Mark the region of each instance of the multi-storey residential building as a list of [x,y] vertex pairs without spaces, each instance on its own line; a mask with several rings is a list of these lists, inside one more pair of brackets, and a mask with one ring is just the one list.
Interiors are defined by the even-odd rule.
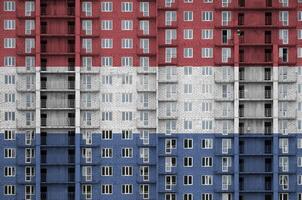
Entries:
[[302,129],[302,0],[97,0],[1,0],[0,8],[0,83],[0,200],[98,200],[118,199],[129,200],[139,199],[162,200],[302,200]]

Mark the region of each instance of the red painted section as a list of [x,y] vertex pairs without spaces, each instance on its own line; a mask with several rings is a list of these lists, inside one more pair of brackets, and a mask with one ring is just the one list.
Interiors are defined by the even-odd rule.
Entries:
[[[239,6],[238,0],[232,0],[228,7],[222,7],[221,1],[212,1],[215,3],[206,3],[200,0],[189,3],[180,0],[166,8],[163,0],[148,0],[150,13],[148,17],[141,15],[139,1],[128,0],[133,3],[133,12],[121,12],[121,6],[122,0],[113,0],[113,12],[101,12],[101,3],[109,0],[93,1],[84,1],[74,0],[74,7],[68,9],[68,1],[55,0],[49,1],[35,0],[35,12],[30,16],[24,17],[24,7],[25,1],[16,1],[17,12],[3,12],[4,1],[0,1],[1,25],[5,19],[16,19],[16,30],[14,31],[0,29],[0,37],[2,42],[4,38],[16,38],[17,42],[15,49],[4,49],[3,45],[0,45],[0,60],[3,64],[4,56],[17,56],[17,66],[24,66],[24,59],[26,55],[31,56],[36,54],[36,65],[40,66],[41,57],[47,59],[47,66],[68,66],[68,58],[74,58],[76,67],[81,65],[81,56],[93,56],[93,66],[101,66],[101,56],[108,56],[113,57],[113,66],[121,66],[121,57],[132,56],[134,66],[139,66],[139,60],[141,56],[149,57],[151,66],[163,66],[168,65],[183,66],[246,65],[302,65],[302,60],[297,58],[297,46],[302,46],[302,40],[297,40],[297,29],[302,28],[302,22],[297,22],[297,12],[302,6],[296,1],[289,1],[288,7],[282,7],[280,1],[272,0],[272,6],[267,6],[265,0],[245,0],[245,6]],[[25,37],[35,37],[36,47],[32,54],[24,54],[24,41]],[[171,47],[177,48],[177,58],[170,63],[165,63],[165,49]],[[165,44],[165,33],[166,29],[177,29],[177,39],[169,45]],[[166,11],[177,11],[177,21],[170,26],[165,26],[165,15]],[[31,35],[24,35],[25,20],[35,19],[36,28]],[[83,32],[81,21],[87,19],[92,20],[93,26],[92,35],[88,36]],[[150,38],[150,53],[144,54],[140,48],[139,42],[141,38]],[[93,42],[93,53],[85,53],[81,43],[84,38],[90,38]],[[147,37],[139,29],[139,20],[148,20],[150,24],[150,33]],[[289,11],[289,26],[283,26],[279,20],[279,11]],[[201,29],[214,29],[214,38],[209,40],[201,40]],[[82,12],[82,2],[91,2],[93,7],[92,16],[88,17]],[[221,48],[231,48],[232,55],[227,63],[222,63]],[[279,37],[279,29],[287,29],[289,33],[289,44],[283,44]],[[133,49],[121,49],[121,42],[122,38],[133,38]],[[221,16],[224,11],[231,11],[231,22],[226,26],[222,26]],[[278,52],[280,47],[288,48],[288,62],[282,63]],[[214,58],[201,58],[201,48],[213,48]],[[113,49],[101,49],[101,42],[103,38],[113,39]],[[101,20],[113,20],[113,30],[101,30]],[[121,30],[121,20],[133,20],[133,30]],[[203,11],[213,11],[215,20],[208,22],[202,20],[202,15]],[[222,44],[222,29],[231,29],[231,36],[227,44]],[[194,37],[191,41],[183,39],[184,29],[193,29]],[[193,21],[184,21],[184,11],[193,11]],[[193,48],[193,58],[184,58],[184,48]],[[266,13],[271,15],[272,25],[265,25]],[[238,25],[238,17],[242,13],[244,17],[244,25]],[[270,31],[270,42],[265,42],[265,31]],[[236,38],[238,29],[244,33],[244,38]],[[68,23],[75,23],[72,33],[68,29]],[[40,23],[48,23],[44,34]],[[47,41],[46,50],[42,48],[40,41]],[[47,2],[46,9],[42,8],[43,2]],[[67,44],[73,41],[73,48]],[[271,55],[265,54],[271,50]],[[45,13],[40,15],[40,10]],[[238,54],[244,52],[242,56]]]

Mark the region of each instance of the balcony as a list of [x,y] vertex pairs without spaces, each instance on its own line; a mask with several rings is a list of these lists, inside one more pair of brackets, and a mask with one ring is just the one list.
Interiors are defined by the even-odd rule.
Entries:
[[75,101],[74,99],[64,100],[59,99],[56,101],[47,101],[47,99],[41,99],[41,109],[47,110],[60,109],[58,110],[65,109],[74,109],[75,107]]
[[57,128],[74,127],[75,125],[75,118],[67,118],[60,120],[62,121],[54,120],[50,120],[46,118],[41,118],[41,127],[48,128]]
[[52,91],[57,91],[57,92],[61,91],[63,92],[67,90],[74,90],[75,88],[75,81],[71,81],[65,82],[61,84],[60,83],[56,83],[52,82],[52,83],[45,81],[41,81],[41,90]]

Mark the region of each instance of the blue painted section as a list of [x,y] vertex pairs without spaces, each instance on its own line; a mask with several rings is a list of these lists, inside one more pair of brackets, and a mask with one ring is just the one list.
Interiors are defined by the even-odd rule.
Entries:
[[35,150],[36,161],[35,166],[35,176],[36,184],[35,190],[36,196],[36,200],[40,200],[41,198],[41,194],[40,196],[41,190],[40,192],[41,184],[41,174],[40,172],[41,168],[40,164],[41,162],[40,151],[41,153],[40,144],[40,134],[36,134],[35,137],[35,145],[36,143]]
[[76,181],[75,190],[75,200],[80,200],[81,198],[81,185],[80,187],[81,179],[81,168],[80,163],[81,153],[81,149],[80,145],[81,141],[81,134],[75,134],[75,151],[76,155],[75,157],[76,161],[75,172],[75,183]]
[[[32,145],[25,145],[25,134],[19,133],[14,141],[4,140],[3,134],[0,134],[0,155],[4,155],[4,148],[16,148],[17,154],[16,159],[0,159],[0,172],[4,171],[4,166],[15,166],[17,173],[15,177],[4,177],[2,172],[0,176],[0,188],[8,184],[16,185],[16,195],[10,196],[4,195],[4,189],[0,190],[0,200],[24,199],[24,185],[35,185],[35,194],[32,199],[40,200],[46,195],[48,200],[72,200],[84,200],[81,185],[92,185],[92,199],[121,199],[125,200],[142,199],[140,192],[140,185],[145,184],[149,185],[149,199],[158,200],[163,200],[168,192],[177,195],[178,200],[182,199],[184,194],[189,193],[193,194],[194,199],[200,199],[203,193],[213,193],[213,200],[221,200],[223,193],[230,193],[233,200],[269,200],[278,200],[281,192],[288,193],[289,200],[297,198],[297,194],[302,191],[302,187],[297,185],[297,174],[302,174],[302,169],[297,166],[297,156],[302,156],[302,149],[297,149],[297,139],[302,137],[298,134],[294,134],[286,136],[276,135],[229,135],[197,133],[193,134],[175,134],[171,135],[157,134],[150,134],[149,144],[144,144],[137,134],[133,134],[133,138],[127,140],[122,138],[120,134],[113,134],[113,138],[108,140],[103,139],[101,134],[92,134],[92,144],[86,144],[80,133],[71,138],[67,133],[56,134],[50,133],[44,138],[37,133]],[[35,166],[35,176],[31,182],[25,182],[25,166]],[[279,156],[289,157],[289,172],[282,172],[279,166]],[[289,153],[283,154],[278,146],[280,138],[287,138],[289,142]],[[35,156],[31,163],[25,163],[24,155],[27,148],[35,148]],[[86,181],[82,174],[82,166],[92,166],[92,181]],[[279,184],[279,175],[289,175],[289,188],[285,191]],[[166,171],[165,161],[167,157],[175,157],[177,165],[169,172]],[[176,176],[176,184],[168,191],[165,185],[166,176]],[[92,148],[92,163],[87,163],[82,154],[84,148]],[[140,148],[149,148],[149,162],[145,164],[140,156]],[[149,166],[149,179],[144,181],[140,174],[140,166]],[[227,171],[222,171],[222,161],[223,157],[230,157],[232,165]],[[113,176],[101,176],[101,170],[102,166],[112,166]],[[122,176],[121,166],[132,166],[133,172],[131,176]],[[206,175],[213,176],[212,185],[201,185],[201,177]],[[121,190],[123,184],[133,184],[132,194],[122,194]],[[213,161],[213,167],[202,167],[202,157],[211,157]],[[231,140],[231,148],[226,154],[222,150],[222,141],[227,139]],[[231,185],[226,189],[222,187],[222,177],[227,175],[231,176]],[[207,149],[202,149],[202,142],[205,138],[213,141],[213,148]],[[176,148],[167,153],[165,146],[167,140],[174,140]],[[112,194],[103,194],[100,187],[104,184],[112,185]],[[129,158],[122,158],[122,148],[131,148],[133,155]],[[112,148],[112,158],[101,157],[104,148]],[[184,178],[187,174],[193,177],[193,185],[184,185]],[[194,148],[184,148],[184,139],[192,139]],[[185,157],[193,157],[193,167],[184,166]]]

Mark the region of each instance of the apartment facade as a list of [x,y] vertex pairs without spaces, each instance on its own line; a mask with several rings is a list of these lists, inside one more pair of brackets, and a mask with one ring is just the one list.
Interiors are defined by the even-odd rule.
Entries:
[[75,200],[103,199],[206,200],[302,200],[302,139],[300,135],[302,127],[302,64],[302,1],[298,0],[232,0],[34,0],[5,0],[0,3],[1,22],[0,35],[1,40],[0,51],[0,154],[0,200]]

